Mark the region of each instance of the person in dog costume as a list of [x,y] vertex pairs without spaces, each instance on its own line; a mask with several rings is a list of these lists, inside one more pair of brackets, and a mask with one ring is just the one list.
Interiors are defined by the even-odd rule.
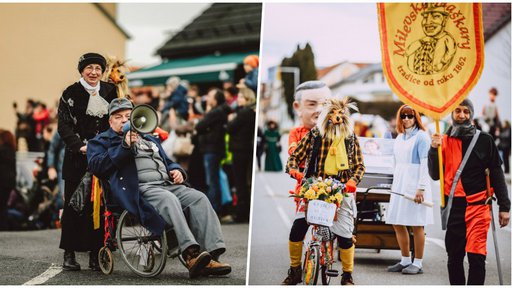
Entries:
[[[346,190],[349,194],[344,198],[340,208],[337,213],[337,219],[331,229],[337,237],[341,256],[343,272],[341,281],[342,285],[354,285],[352,277],[354,258],[354,245],[352,235],[354,224],[354,218],[356,210],[354,194],[356,190],[356,186],[361,180],[365,170],[359,142],[351,127],[350,118],[350,109],[357,110],[355,104],[349,102],[347,98],[342,99],[332,98],[326,101],[318,119],[316,126],[300,141],[288,160],[286,171],[292,177],[301,182],[302,178],[319,177],[325,178],[330,177],[338,180],[346,185]],[[298,247],[306,235],[309,225],[304,218],[294,220],[290,237],[290,246]],[[300,266],[292,265],[290,270],[296,280],[301,273]],[[303,174],[299,169],[299,165],[305,158],[305,168]],[[300,264],[300,254],[295,254],[299,259],[296,263]]]

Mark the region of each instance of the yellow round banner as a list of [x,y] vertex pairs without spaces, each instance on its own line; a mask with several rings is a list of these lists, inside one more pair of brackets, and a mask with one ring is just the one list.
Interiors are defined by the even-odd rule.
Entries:
[[382,65],[388,83],[395,94],[404,102],[421,112],[438,120],[451,111],[466,97],[478,80],[483,69],[484,57],[484,40],[483,36],[481,4],[473,3],[378,3],[379,26],[382,54]]

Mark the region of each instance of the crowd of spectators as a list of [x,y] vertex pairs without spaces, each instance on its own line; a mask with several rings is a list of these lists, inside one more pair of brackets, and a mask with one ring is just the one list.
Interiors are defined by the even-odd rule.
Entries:
[[[168,156],[182,165],[189,172],[189,185],[206,193],[222,222],[238,222],[247,223],[249,219],[253,148],[255,130],[255,116],[256,96],[252,82],[257,76],[257,57],[247,57],[246,69],[249,73],[248,77],[235,82],[226,82],[218,87],[210,87],[203,90],[176,76],[170,77],[166,82],[164,89],[153,87],[134,88],[129,93],[134,105],[145,104],[152,106],[159,115],[158,133]],[[14,134],[6,130],[0,130],[0,166],[19,166],[15,169],[3,169],[14,172],[2,174],[7,179],[2,182],[0,202],[0,230],[37,229],[60,227],[59,212],[63,207],[64,182],[62,178],[62,165],[66,147],[57,130],[57,106],[47,107],[45,103],[29,99],[25,103],[24,111],[20,111],[17,103],[13,103],[13,109],[18,118]],[[22,159],[15,160],[15,151],[24,155]]]

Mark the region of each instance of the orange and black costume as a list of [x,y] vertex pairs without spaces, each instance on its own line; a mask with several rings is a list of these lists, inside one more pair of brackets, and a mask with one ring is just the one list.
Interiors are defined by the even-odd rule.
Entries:
[[[288,154],[290,157],[297,147],[299,142],[305,135],[309,133],[310,129],[302,125],[302,126],[295,127],[290,130],[288,144]],[[296,202],[296,212],[304,212],[304,205],[300,205],[301,198],[294,198]],[[292,193],[298,194],[302,183],[298,180],[295,189]],[[303,172],[305,164],[303,160],[299,165],[299,172]]]
[[[448,256],[448,264],[449,280],[452,285],[465,285],[466,281],[463,264],[463,260],[467,252],[469,265],[468,279],[467,284],[472,285],[484,284],[485,278],[485,264],[487,235],[491,219],[489,205],[484,205],[487,197],[485,169],[490,168],[491,191],[498,198],[499,212],[508,212],[511,207],[503,171],[501,167],[502,161],[499,156],[497,148],[490,134],[481,132],[463,170],[456,186],[446,232],[445,243]],[[444,187],[445,199],[448,198],[455,174],[467,150],[473,135],[469,134],[458,137],[450,137],[452,126],[443,137],[442,151],[444,170]],[[428,163],[430,176],[435,180],[439,180],[439,169],[437,149],[431,148],[429,152]]]

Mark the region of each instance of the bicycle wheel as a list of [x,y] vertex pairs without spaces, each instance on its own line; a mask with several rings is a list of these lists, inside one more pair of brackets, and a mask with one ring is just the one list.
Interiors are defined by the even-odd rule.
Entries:
[[[167,242],[165,233],[159,236],[152,235],[150,231],[143,227],[137,219],[126,211],[121,214],[118,223],[116,233],[118,245],[123,260],[130,269],[136,274],[143,277],[152,277],[161,273],[165,266],[167,251]],[[155,247],[159,247],[158,251]]]
[[304,262],[303,267],[303,285],[317,285],[320,258],[319,260],[320,252],[318,246],[313,246],[309,247],[305,254]]

